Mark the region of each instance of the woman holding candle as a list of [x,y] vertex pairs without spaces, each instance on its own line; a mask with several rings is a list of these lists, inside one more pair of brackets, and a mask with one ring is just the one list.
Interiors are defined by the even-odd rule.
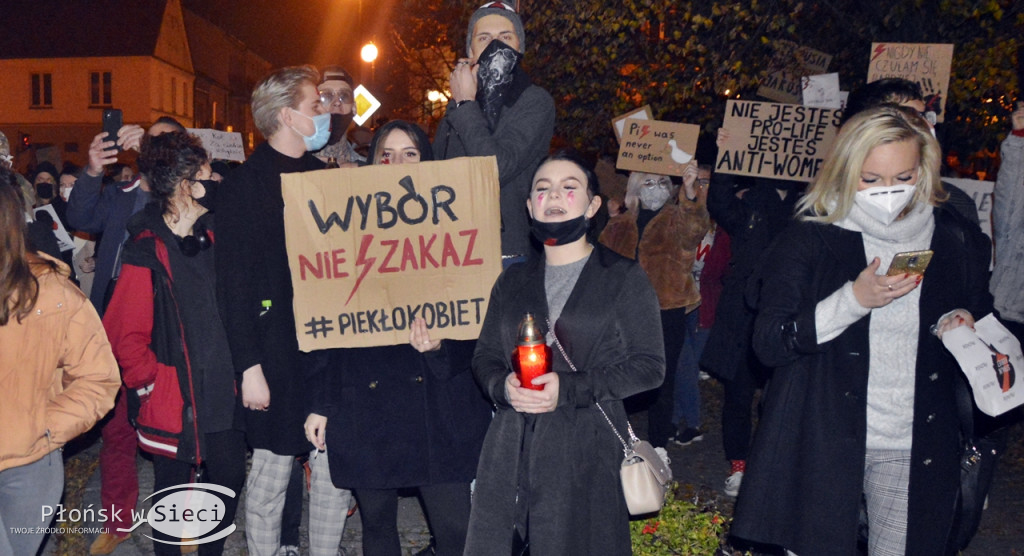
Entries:
[[[595,404],[599,402],[619,431],[627,431],[623,398],[658,386],[663,380],[665,365],[657,296],[639,265],[587,240],[588,223],[600,206],[595,174],[573,154],[563,152],[549,156],[536,171],[527,204],[533,234],[544,246],[543,255],[509,267],[494,285],[473,362],[474,374],[496,409],[481,455],[466,553],[476,555],[520,553],[526,543],[533,554],[631,554],[628,515],[617,471],[622,461],[621,444]],[[530,313],[552,347],[551,371],[531,380],[540,390],[525,388],[516,375],[512,357],[520,342],[520,327],[526,313]],[[556,335],[566,357],[554,342]]]

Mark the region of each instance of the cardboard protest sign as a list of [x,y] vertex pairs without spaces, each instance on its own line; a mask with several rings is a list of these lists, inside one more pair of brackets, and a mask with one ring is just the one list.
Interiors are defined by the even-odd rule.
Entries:
[[654,120],[639,120],[631,118],[625,121],[624,132],[620,142],[620,149],[616,165],[619,169],[657,174],[682,176],[687,163],[694,157],[700,128],[696,125]]
[[894,77],[902,78],[919,83],[925,97],[926,111],[935,112],[937,122],[944,121],[945,105],[948,93],[954,44],[888,43],[872,43],[867,79],[869,83],[880,79]]
[[630,118],[634,119],[649,120],[653,120],[653,114],[649,105],[645,105],[637,109],[629,112],[628,112],[617,117],[612,120],[612,124],[616,134],[617,139],[621,141],[626,120]]
[[199,129],[189,128],[188,132],[200,138],[211,160],[218,159],[245,162],[244,148],[242,137],[239,132],[227,132],[211,129]]
[[432,339],[472,339],[478,336],[486,309],[490,289],[501,270],[499,188],[496,159],[492,156],[398,165],[378,165],[356,168],[323,170],[282,175],[286,243],[294,291],[293,309],[299,346],[304,351],[332,348],[402,344],[409,341],[410,325],[416,317],[424,317]]
[[828,54],[785,40],[776,40],[774,44],[775,54],[769,67],[768,74],[756,92],[760,96],[784,103],[800,103],[802,99],[801,76],[823,74],[827,72],[832,56]]
[[729,100],[723,125],[728,137],[720,148],[714,172],[802,181],[810,181],[816,176],[837,133],[841,111],[836,109],[807,107],[798,105],[734,100]]
[[840,90],[838,73],[831,73],[821,75],[805,76],[801,78],[802,87],[803,105],[813,107],[839,109],[843,108],[842,96]]

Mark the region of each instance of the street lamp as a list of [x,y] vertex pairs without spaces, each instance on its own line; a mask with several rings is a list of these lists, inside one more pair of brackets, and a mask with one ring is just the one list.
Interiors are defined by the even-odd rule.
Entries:
[[378,50],[372,41],[363,46],[361,50],[361,57],[363,61],[367,62],[372,64],[376,59],[378,55]]
[[371,40],[363,46],[360,52],[361,59],[365,62],[370,64],[371,70],[371,75],[370,82],[372,85],[375,81],[375,61],[378,55],[378,49]]

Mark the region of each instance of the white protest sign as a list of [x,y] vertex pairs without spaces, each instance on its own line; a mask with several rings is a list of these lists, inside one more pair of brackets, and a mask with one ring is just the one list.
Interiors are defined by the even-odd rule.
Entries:
[[244,162],[245,158],[242,136],[239,132],[227,132],[211,129],[201,129],[189,128],[188,132],[200,138],[211,160],[217,159]]
[[73,240],[58,217],[52,205],[48,204],[36,208],[33,213],[37,215],[41,211],[49,213],[54,223],[54,233],[57,239],[60,251],[66,251],[74,248]]
[[990,416],[998,416],[1024,403],[1024,385],[1016,381],[1016,372],[1024,367],[1024,357],[1019,340],[1002,325],[993,315],[989,314],[976,322],[974,330],[965,325],[943,333],[942,342],[954,356],[969,381],[978,409]]
[[818,75],[806,76],[801,78],[803,91],[803,105],[811,107],[841,109],[843,105],[839,85],[839,73],[830,73]]
[[644,106],[616,117],[612,120],[612,124],[615,130],[617,139],[621,141],[627,119],[653,120],[653,114],[649,105],[644,105]]

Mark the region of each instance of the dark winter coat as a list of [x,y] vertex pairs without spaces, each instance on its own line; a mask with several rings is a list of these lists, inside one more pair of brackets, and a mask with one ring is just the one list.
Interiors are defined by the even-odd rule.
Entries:
[[781,199],[773,186],[776,180],[759,180],[757,184],[746,191],[741,200],[736,196],[730,176],[715,174],[712,179],[708,194],[707,205],[711,218],[730,235],[731,255],[728,269],[723,279],[723,287],[716,310],[715,319],[700,362],[701,368],[723,380],[731,380],[739,369],[755,368],[759,366],[750,348],[754,311],[746,304],[745,295],[748,281],[760,264],[763,256],[772,241],[792,220],[798,191],[790,191],[785,199]]
[[95,273],[90,299],[102,318],[104,311],[104,303],[109,283],[115,271],[118,255],[125,240],[128,220],[150,196],[138,186],[125,190],[130,183],[112,183],[104,188],[101,177],[94,177],[83,171],[70,192],[66,213],[68,225],[78,230],[94,234],[103,234],[97,246]]
[[[201,306],[204,298],[213,299],[212,253],[202,252],[186,261],[194,267],[187,268],[174,236],[164,223],[159,205],[151,204],[129,221],[131,236],[122,253],[122,271],[103,321],[130,397],[129,407],[137,408],[137,415],[132,415],[141,448],[148,452],[195,464],[202,463],[206,452],[204,432],[225,430],[232,427],[236,402],[234,375],[218,311],[197,315],[190,307]],[[207,228],[207,237],[213,242],[210,217],[203,217],[197,225]],[[205,279],[202,283],[192,282],[196,268]],[[215,328],[213,334],[206,326],[212,319]],[[205,321],[198,327],[192,325],[199,319]]]
[[332,480],[339,488],[388,489],[470,481],[475,477],[481,446],[491,418],[490,408],[469,371],[475,342],[444,340],[439,351],[421,354],[409,345],[401,345],[329,350],[323,354],[328,358],[325,390],[328,422],[326,436]]
[[297,455],[313,449],[302,433],[312,389],[304,374],[308,367],[298,347],[292,308],[293,291],[285,242],[281,174],[321,169],[325,165],[308,152],[298,159],[285,156],[265,142],[257,148],[245,163],[232,171],[219,189],[217,198],[218,246],[216,253],[217,292],[236,372],[241,373],[259,363],[268,384],[271,400],[268,411],[245,410],[247,441],[253,448],[266,449],[278,455]]
[[439,161],[465,156],[496,156],[500,183],[501,243],[503,255],[525,255],[534,250],[530,243],[529,223],[525,205],[535,170],[548,151],[554,131],[555,115],[554,101],[547,91],[526,81],[519,95],[508,95],[507,99],[515,101],[503,107],[496,127],[492,132],[477,102],[469,102],[458,107],[451,101],[438,128],[432,150]]
[[[554,346],[553,370],[559,373],[559,401],[555,411],[534,416],[529,446],[522,447],[527,418],[510,407],[505,394],[505,383],[520,321],[530,311],[544,324],[548,311],[544,285],[545,263],[541,256],[508,268],[495,283],[473,361],[474,374],[496,409],[481,456],[465,554],[507,556],[511,550],[518,478],[522,470],[529,481],[529,536],[531,553],[539,555],[586,554],[631,554],[628,519],[618,472],[623,457],[622,446],[594,404],[599,401],[620,432],[626,431],[626,415],[621,402],[625,397],[658,387],[664,378],[665,364],[657,297],[639,265],[597,245],[587,261],[554,329],[579,372],[573,373]],[[526,449],[530,458],[520,457]]]
[[[854,323],[837,338],[818,345],[814,317],[816,304],[856,277],[867,265],[861,234],[830,225],[800,222],[785,231],[766,259],[753,347],[764,362],[775,370],[765,393],[765,406],[748,462],[731,532],[738,537],[782,546],[799,554],[857,554],[858,514],[861,502],[865,449],[870,315]],[[987,291],[988,241],[980,231],[950,209],[935,209],[936,225],[930,248],[936,253],[920,286],[920,327],[916,365],[909,494],[907,554],[942,555],[953,518],[959,482],[959,425],[954,394],[955,381],[961,380],[959,366],[928,327],[950,310],[964,307],[978,319],[992,310],[991,298]]]

